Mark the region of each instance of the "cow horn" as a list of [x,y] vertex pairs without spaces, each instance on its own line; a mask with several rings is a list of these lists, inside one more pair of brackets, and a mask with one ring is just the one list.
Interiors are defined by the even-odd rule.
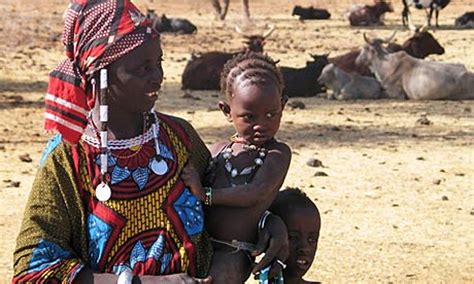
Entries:
[[262,37],[265,39],[274,31],[275,27],[274,25],[269,25],[269,29],[263,33]]
[[246,34],[242,31],[240,27],[236,25],[235,27],[235,31],[241,35],[244,36],[246,36]]
[[413,33],[417,33],[416,32],[419,28],[416,27],[413,23],[409,22],[408,26],[409,30],[413,32]]
[[365,32],[364,31],[363,35],[365,42],[369,44],[369,45],[373,45],[373,41],[371,39],[367,38],[367,36]]
[[413,30],[411,30],[411,35],[414,36],[418,33],[420,32],[421,28],[421,26],[419,27],[414,26],[415,29]]
[[428,26],[426,23],[424,24],[419,28],[419,32],[427,32],[429,27]]
[[394,30],[393,34],[388,38],[383,40],[384,43],[390,43],[394,38],[397,32],[397,30]]

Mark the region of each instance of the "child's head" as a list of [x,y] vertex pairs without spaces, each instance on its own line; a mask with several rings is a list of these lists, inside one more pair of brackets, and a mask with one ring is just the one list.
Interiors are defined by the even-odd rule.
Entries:
[[314,203],[298,188],[288,188],[279,192],[271,206],[269,211],[281,217],[287,226],[289,239],[289,256],[286,262],[287,266],[284,272],[286,278],[301,278],[310,268],[316,253],[321,223],[319,211]]
[[274,61],[269,57],[261,53],[251,52],[247,52],[238,55],[227,62],[221,75],[221,90],[227,100],[219,102],[219,106],[229,121],[233,122],[237,134],[245,141],[251,144],[260,145],[272,139],[279,129],[282,113],[286,100],[282,98],[283,82],[282,76]]

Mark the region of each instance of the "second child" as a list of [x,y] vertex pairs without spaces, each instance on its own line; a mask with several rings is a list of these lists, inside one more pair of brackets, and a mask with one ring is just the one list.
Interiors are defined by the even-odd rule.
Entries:
[[308,196],[298,188],[288,188],[279,192],[270,208],[272,213],[280,217],[285,223],[288,229],[289,245],[289,256],[286,262],[287,266],[283,272],[285,284],[315,284],[320,282],[315,282],[304,280],[303,277],[310,268],[316,254],[321,225],[321,217],[318,209]]

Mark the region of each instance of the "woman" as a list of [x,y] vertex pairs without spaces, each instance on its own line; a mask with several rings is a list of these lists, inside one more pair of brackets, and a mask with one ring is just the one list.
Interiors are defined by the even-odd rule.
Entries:
[[[212,252],[203,224],[201,203],[191,194],[179,177],[186,163],[191,162],[202,175],[210,153],[192,127],[184,120],[155,112],[153,108],[163,79],[161,60],[162,53],[159,38],[141,12],[128,0],[80,0],[71,4],[65,20],[64,40],[68,58],[51,73],[46,100],[46,128],[60,133],[48,143],[25,210],[25,214],[14,254],[14,282],[29,282],[52,281],[84,283],[121,283],[165,281],[169,283],[194,283],[196,277],[206,277]],[[277,252],[282,260],[287,256],[284,228],[274,216],[270,224],[262,234],[262,249],[271,235],[270,247],[255,271],[273,262]],[[271,264],[275,271],[279,266]]]

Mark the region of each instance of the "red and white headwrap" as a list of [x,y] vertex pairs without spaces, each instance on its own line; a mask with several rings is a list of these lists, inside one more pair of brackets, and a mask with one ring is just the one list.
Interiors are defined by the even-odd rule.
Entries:
[[73,0],[69,6],[65,20],[63,40],[68,58],[59,64],[49,75],[49,83],[45,103],[46,108],[45,115],[45,130],[58,130],[62,135],[63,139],[70,143],[74,144],[78,142],[87,124],[87,114],[95,104],[91,89],[86,91],[86,77],[120,58],[142,44],[147,40],[159,36],[151,27],[151,22],[128,0]]

